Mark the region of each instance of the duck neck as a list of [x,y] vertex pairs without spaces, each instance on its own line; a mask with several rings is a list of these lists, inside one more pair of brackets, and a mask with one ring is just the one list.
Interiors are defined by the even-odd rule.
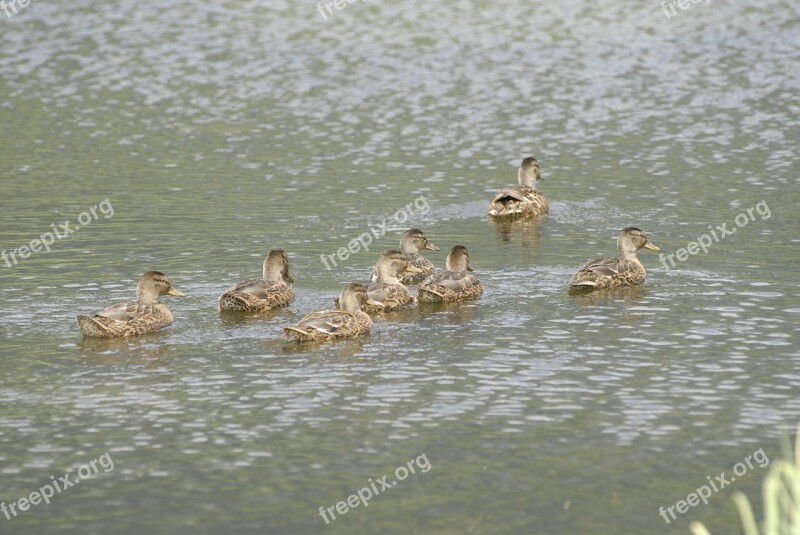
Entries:
[[349,294],[344,294],[340,296],[340,309],[351,313],[355,313],[359,311],[361,307],[355,295]]
[[445,267],[446,271],[459,272],[466,272],[468,266],[464,259],[465,258],[457,258],[455,259],[448,256]]
[[415,244],[413,238],[404,236],[401,240],[400,249],[401,253],[406,254],[414,254],[419,253],[419,249]]
[[274,282],[281,281],[283,277],[282,268],[279,264],[271,264],[267,261],[265,261],[262,275],[264,280],[268,282]]
[[636,253],[636,247],[630,243],[619,238],[618,243],[618,251],[619,259],[639,262]]
[[538,167],[533,166],[526,169],[520,168],[518,172],[518,181],[520,186],[527,187],[536,190],[536,182],[538,179]]
[[382,268],[378,270],[378,282],[389,284],[400,284],[398,274],[389,268]]
[[160,297],[158,294],[147,288],[137,287],[137,301],[142,304],[151,305],[160,303]]

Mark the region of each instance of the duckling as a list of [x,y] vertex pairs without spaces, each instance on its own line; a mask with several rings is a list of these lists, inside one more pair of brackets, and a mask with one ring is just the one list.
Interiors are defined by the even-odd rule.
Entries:
[[[420,250],[425,250],[440,251],[439,247],[430,242],[422,231],[416,228],[412,228],[405,232],[402,237],[400,243],[400,251],[407,262],[413,266],[422,270],[418,273],[405,271],[400,273],[399,278],[400,283],[407,286],[413,284],[417,284],[434,273],[435,269],[432,263],[426,258],[420,254]],[[371,280],[374,282],[379,282],[378,264],[372,268],[372,276]]]
[[537,216],[545,214],[550,210],[547,200],[536,188],[536,180],[541,180],[539,164],[535,158],[529,157],[523,160],[518,171],[518,179],[519,185],[505,188],[496,194],[489,203],[488,212],[489,216],[496,218]]
[[617,244],[619,258],[599,258],[590,261],[571,277],[569,284],[572,290],[592,290],[622,286],[638,285],[644,282],[646,275],[644,267],[637,257],[636,252],[642,248],[659,253],[659,248],[649,241],[645,235],[638,227],[626,227],[620,233]]
[[263,312],[288,305],[294,298],[295,294],[289,284],[295,282],[289,271],[288,257],[283,250],[271,250],[264,261],[262,271],[262,279],[248,280],[232,285],[218,298],[218,311],[234,311]]
[[77,323],[83,335],[89,337],[104,338],[127,337],[156,331],[172,324],[174,319],[173,315],[166,305],[160,302],[160,296],[167,295],[182,297],[183,293],[173,288],[170,282],[164,274],[158,271],[147,271],[142,276],[137,285],[136,300],[108,307],[93,316],[77,315]]
[[469,256],[467,248],[462,245],[456,245],[451,250],[446,260],[446,270],[428,277],[418,288],[417,297],[418,302],[454,302],[477,298],[483,293],[482,285],[475,275],[471,273],[472,269],[469,265]]
[[362,306],[371,302],[367,296],[367,290],[365,286],[353,283],[345,286],[339,297],[340,309],[318,311],[310,313],[293,326],[284,327],[284,336],[292,341],[324,341],[354,337],[369,333],[372,325],[372,320],[366,313],[361,310]]

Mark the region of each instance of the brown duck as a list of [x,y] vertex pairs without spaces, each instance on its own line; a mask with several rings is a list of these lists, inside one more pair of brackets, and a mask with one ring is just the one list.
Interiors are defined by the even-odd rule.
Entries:
[[[388,250],[381,254],[375,267],[378,275],[378,281],[367,285],[367,294],[371,303],[362,305],[362,310],[369,313],[393,311],[412,303],[414,299],[408,288],[400,282],[399,277],[402,273],[417,273],[419,269],[409,264],[405,259],[400,251],[394,250]],[[338,308],[339,304],[338,299],[333,302]]]
[[248,280],[232,285],[218,298],[218,311],[229,311],[262,312],[286,306],[294,299],[295,294],[289,284],[295,282],[289,271],[288,257],[283,250],[271,250],[265,260],[262,269],[262,279]]
[[93,316],[77,315],[77,323],[83,335],[88,337],[105,338],[128,337],[153,332],[170,325],[173,321],[173,315],[166,305],[160,302],[160,296],[168,295],[181,297],[185,295],[172,287],[170,282],[164,274],[158,271],[149,271],[144,273],[137,285],[136,300],[108,307]]
[[483,292],[482,286],[469,265],[469,255],[466,247],[462,245],[456,245],[451,250],[446,260],[446,270],[432,275],[421,284],[417,293],[418,302],[454,302],[478,298]]
[[529,157],[523,160],[518,171],[518,179],[519,185],[504,188],[491,199],[488,209],[489,216],[493,218],[513,218],[543,215],[549,211],[549,205],[546,199],[536,188],[536,181],[541,180],[539,164],[535,158]]
[[292,341],[324,341],[355,337],[369,333],[372,321],[368,314],[361,310],[362,305],[369,302],[366,291],[366,287],[360,284],[349,284],[343,289],[338,300],[342,307],[335,310],[326,310],[309,313],[293,326],[284,327],[284,336]]
[[[419,283],[429,276],[434,273],[435,269],[431,261],[420,254],[420,250],[427,250],[438,251],[439,247],[430,242],[422,231],[418,229],[412,228],[405,232],[402,237],[400,243],[400,251],[404,259],[411,265],[419,269],[421,272],[415,272],[403,271],[398,276],[400,283],[407,286]],[[379,282],[378,266],[377,263],[372,270],[372,282]]]
[[619,258],[600,258],[589,261],[572,276],[569,283],[572,290],[592,290],[642,284],[647,276],[644,267],[637,257],[636,252],[642,248],[659,253],[659,248],[649,241],[645,235],[638,227],[629,227],[622,229],[617,242]]

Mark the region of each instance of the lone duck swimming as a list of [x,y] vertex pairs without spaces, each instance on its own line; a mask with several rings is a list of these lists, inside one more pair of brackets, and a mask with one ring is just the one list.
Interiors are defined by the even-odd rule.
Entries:
[[549,205],[546,199],[536,188],[536,181],[541,180],[539,164],[533,156],[523,159],[518,171],[518,179],[519,185],[504,188],[491,199],[488,208],[488,215],[493,218],[513,218],[543,215],[549,211]]
[[618,240],[618,258],[599,258],[590,261],[580,268],[571,278],[569,283],[572,290],[592,290],[642,284],[647,276],[644,267],[637,257],[636,252],[642,248],[659,253],[659,248],[649,241],[643,232],[635,227],[627,227],[621,231]]

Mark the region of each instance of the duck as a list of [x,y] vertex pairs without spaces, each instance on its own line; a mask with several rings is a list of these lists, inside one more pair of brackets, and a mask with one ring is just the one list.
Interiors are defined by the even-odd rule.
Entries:
[[523,159],[518,171],[518,179],[519,185],[507,187],[498,192],[491,200],[488,207],[488,215],[493,218],[512,218],[545,215],[549,210],[548,200],[536,188],[536,182],[543,179],[540,174],[540,168],[537,160],[533,156]]
[[380,255],[377,265],[378,281],[367,286],[367,295],[372,303],[363,305],[361,309],[367,312],[380,312],[396,310],[412,303],[415,299],[408,288],[403,284],[399,278],[401,274],[408,273],[416,274],[423,270],[409,263],[400,250],[388,250]]
[[569,285],[572,290],[593,290],[641,284],[645,281],[646,273],[644,267],[637,257],[637,251],[642,248],[655,252],[660,252],[660,248],[650,242],[642,230],[636,227],[626,227],[620,233],[617,243],[619,258],[597,258],[586,263],[570,278]]
[[166,305],[160,301],[160,297],[166,295],[184,297],[183,293],[172,287],[168,278],[161,271],[147,271],[142,276],[137,285],[135,300],[107,307],[93,316],[85,315],[77,315],[77,323],[84,337],[99,338],[113,338],[134,336],[157,331],[172,324],[174,320],[173,315]]
[[[378,273],[378,282],[373,282],[367,286],[367,294],[371,302],[362,305],[362,311],[372,313],[393,311],[413,303],[414,298],[410,291],[399,279],[400,274],[408,272],[417,273],[420,269],[408,263],[399,250],[387,250],[381,254],[376,265]],[[334,303],[338,308],[339,302],[335,299]]]
[[251,312],[263,312],[286,306],[293,301],[295,295],[293,289],[288,285],[296,280],[289,272],[289,264],[286,252],[282,250],[271,250],[264,261],[262,269],[262,279],[253,279],[237,283],[229,287],[218,299],[218,311]]
[[338,309],[311,312],[294,325],[283,328],[285,337],[291,341],[306,342],[317,342],[356,337],[369,333],[372,325],[372,320],[369,315],[361,310],[362,305],[370,303],[367,293],[367,289],[363,284],[351,283],[344,287],[338,300],[341,305]]
[[[411,265],[422,270],[419,272],[412,272],[404,271],[399,274],[399,282],[406,286],[418,284],[436,271],[431,261],[420,254],[420,250],[426,250],[439,251],[440,248],[428,240],[424,233],[420,229],[412,228],[405,232],[401,238],[400,245],[400,251],[404,259]],[[379,278],[378,265],[376,264],[372,270],[372,282],[378,282]]]
[[455,245],[451,250],[446,260],[446,269],[427,278],[419,287],[417,293],[417,301],[422,302],[455,302],[478,298],[483,292],[482,285],[476,276],[472,273],[472,269],[469,265],[469,254],[467,248],[462,245]]

